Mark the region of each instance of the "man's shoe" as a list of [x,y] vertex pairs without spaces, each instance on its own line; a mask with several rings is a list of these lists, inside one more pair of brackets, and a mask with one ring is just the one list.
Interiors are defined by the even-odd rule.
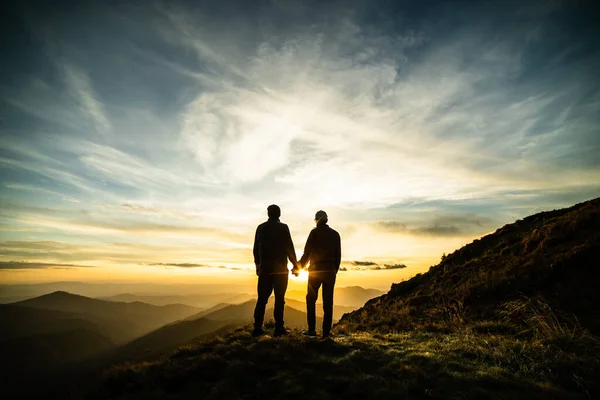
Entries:
[[279,337],[287,335],[291,332],[284,328],[275,328],[273,337]]
[[254,337],[258,337],[266,333],[265,332],[262,328],[254,328],[254,330],[252,332],[252,336]]
[[331,340],[332,338],[331,339],[331,334],[329,333],[323,333],[322,337],[320,338],[323,340]]
[[317,336],[316,331],[315,331],[306,330],[302,332],[302,335],[312,338],[316,338]]

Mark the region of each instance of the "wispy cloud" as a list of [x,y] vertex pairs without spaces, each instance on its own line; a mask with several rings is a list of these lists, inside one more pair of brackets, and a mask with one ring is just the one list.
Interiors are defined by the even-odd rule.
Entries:
[[352,261],[351,264],[355,266],[373,266],[377,265],[377,263],[370,261]]
[[98,133],[105,133],[109,132],[111,128],[111,124],[107,116],[103,105],[98,99],[92,87],[91,81],[84,71],[72,65],[63,64],[66,81],[71,93],[78,103],[81,108],[91,119]]
[[81,265],[58,263],[50,263],[27,261],[0,261],[0,270],[11,270],[34,269],[59,269],[82,268],[94,268],[94,266],[86,265]]
[[213,266],[211,266],[206,264],[190,263],[148,263],[143,265],[156,266],[176,267],[183,268],[209,268]]
[[387,270],[402,269],[408,267],[404,264],[397,263],[391,264],[381,264],[371,261],[346,261],[342,262],[343,266],[339,267],[341,271],[349,271],[353,270],[360,271],[374,271]]
[[431,218],[426,217],[419,221],[414,225],[410,226],[405,223],[397,221],[380,221],[374,224],[374,228],[389,232],[414,235],[437,236],[452,236],[480,234],[487,232],[494,226],[495,221],[487,217],[461,214],[451,215],[439,216]]

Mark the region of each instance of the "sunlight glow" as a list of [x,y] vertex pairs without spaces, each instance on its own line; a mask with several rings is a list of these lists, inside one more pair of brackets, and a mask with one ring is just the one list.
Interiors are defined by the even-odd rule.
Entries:
[[295,280],[302,281],[307,281],[308,279],[308,270],[304,269],[303,269],[299,271],[299,275],[297,277],[293,275],[292,274],[292,278]]

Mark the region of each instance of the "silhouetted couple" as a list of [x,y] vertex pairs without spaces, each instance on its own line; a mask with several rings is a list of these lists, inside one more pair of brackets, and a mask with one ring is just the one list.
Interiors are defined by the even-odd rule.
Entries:
[[333,298],[336,275],[339,269],[341,261],[341,242],[339,234],[328,226],[328,217],[324,211],[318,211],[315,216],[316,227],[309,234],[301,261],[297,261],[294,247],[288,226],[280,221],[281,209],[276,205],[272,205],[267,208],[268,221],[258,226],[254,243],[254,258],[258,280],[258,298],[254,314],[254,326],[253,335],[258,336],[264,333],[262,326],[267,302],[273,290],[275,294],[274,316],[275,322],[274,336],[281,336],[288,333],[284,325],[284,315],[285,293],[287,289],[289,272],[288,267],[288,259],[293,264],[292,273],[297,276],[300,270],[308,267],[309,274],[306,299],[308,330],[303,333],[309,336],[316,336],[316,304],[319,288],[322,288],[324,316],[323,321],[323,338],[329,338],[333,317]]

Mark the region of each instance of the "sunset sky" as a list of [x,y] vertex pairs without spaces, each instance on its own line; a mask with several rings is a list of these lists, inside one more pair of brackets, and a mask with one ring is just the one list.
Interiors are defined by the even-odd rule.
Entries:
[[105,281],[118,280],[166,282],[254,282],[252,249],[255,227],[266,219],[266,206],[274,203],[282,207],[282,221],[289,224],[299,256],[319,208],[328,212],[331,226],[342,235],[343,270],[338,284],[381,288],[426,270],[444,254],[531,213],[568,206],[600,195],[600,30],[584,2],[484,2],[239,0],[235,1],[25,1],[8,9],[2,24],[0,75],[0,283],[82,280]]

